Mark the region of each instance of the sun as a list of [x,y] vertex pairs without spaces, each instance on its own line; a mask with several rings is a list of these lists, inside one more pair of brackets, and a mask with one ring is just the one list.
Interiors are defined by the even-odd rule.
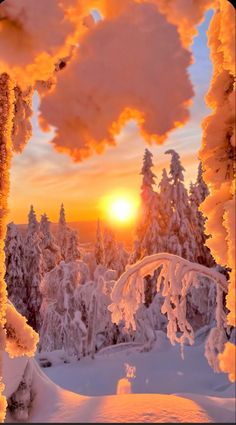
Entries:
[[117,199],[112,202],[110,206],[110,218],[116,220],[120,222],[125,222],[130,221],[131,217],[132,219],[134,215],[134,208],[130,200],[120,198],[122,199]]
[[138,204],[137,200],[134,196],[125,194],[113,193],[103,198],[102,208],[110,222],[124,225],[130,223],[136,219],[137,213]]

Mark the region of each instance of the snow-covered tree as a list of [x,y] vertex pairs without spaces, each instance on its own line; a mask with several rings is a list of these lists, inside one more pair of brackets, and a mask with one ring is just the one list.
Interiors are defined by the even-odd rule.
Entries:
[[161,227],[160,233],[162,240],[163,252],[167,252],[167,244],[170,237],[170,231],[172,219],[173,210],[171,196],[171,188],[170,177],[168,177],[165,167],[162,171],[162,177],[159,184],[159,200],[160,222],[160,229]]
[[195,262],[211,267],[215,263],[209,249],[205,244],[210,235],[205,235],[205,225],[206,219],[203,215],[199,208],[203,201],[205,200],[209,193],[208,187],[204,181],[203,176],[202,164],[200,161],[198,169],[198,173],[196,183],[190,185],[190,194],[191,218],[192,226],[196,242],[196,249],[194,255]]
[[124,272],[127,264],[128,264],[129,256],[130,255],[128,251],[127,251],[122,243],[118,243],[117,246],[117,265],[116,270],[118,274],[118,277]]
[[5,266],[6,268],[5,279],[7,286],[8,296],[16,308],[21,314],[25,316],[27,308],[27,291],[25,279],[24,247],[22,237],[16,225],[13,222],[8,224],[7,229],[4,248],[5,254]]
[[39,224],[37,220],[35,210],[34,212],[33,204],[32,206],[31,204],[30,209],[28,216],[28,223],[27,232],[32,234],[38,231],[39,227]]
[[[141,174],[143,176],[141,188],[141,202],[140,211],[136,233],[136,239],[133,252],[131,254],[129,262],[132,264],[145,256],[164,251],[165,250],[164,239],[161,235],[161,226],[160,228],[161,218],[159,205],[160,203],[160,197],[158,193],[154,191],[155,181],[156,177],[152,170],[153,166],[153,154],[147,149],[145,149]],[[152,301],[156,293],[155,284],[157,270],[154,276],[148,275],[145,279],[145,305],[148,307]]]
[[78,359],[84,355],[87,332],[86,327],[81,317],[81,313],[76,306],[76,302],[75,291],[78,285],[83,285],[89,270],[83,262],[82,266],[79,261],[66,263],[62,260],[61,263],[45,275],[40,287],[43,298],[41,313],[43,323],[40,332],[40,342],[39,347],[40,351],[51,351],[63,348],[68,355],[76,356]]
[[79,244],[77,231],[69,228],[67,228],[67,247],[65,261],[68,262],[79,260],[81,257],[79,249]]
[[40,244],[42,252],[43,262],[43,272],[45,273],[51,270],[59,263],[61,259],[60,250],[56,243],[55,239],[50,229],[51,224],[46,214],[41,215],[40,228],[40,232],[41,242]]
[[80,258],[79,245],[77,232],[67,226],[65,215],[65,211],[63,203],[62,202],[60,210],[58,227],[57,232],[57,243],[60,249],[62,259],[66,262],[74,261]]
[[28,217],[28,226],[25,241],[24,251],[25,257],[26,283],[27,291],[27,316],[29,324],[37,331],[39,331],[41,322],[40,316],[39,312],[41,304],[41,294],[39,288],[43,275],[43,262],[41,246],[41,239],[39,229],[39,227],[33,207],[31,207]]
[[97,265],[98,264],[103,264],[104,262],[104,251],[103,240],[103,236],[102,234],[100,220],[98,220],[97,223],[96,236],[95,247],[94,252]]
[[187,295],[190,288],[193,287],[198,288],[200,275],[212,280],[216,286],[217,297],[217,306],[215,312],[215,322],[216,326],[212,328],[207,341],[205,353],[209,363],[213,367],[215,371],[219,371],[219,367],[217,357],[218,353],[223,352],[224,344],[227,339],[225,330],[226,326],[226,312],[224,311],[222,299],[223,294],[227,292],[227,283],[224,275],[215,270],[199,264],[193,263],[173,254],[161,253],[145,257],[141,260],[133,265],[119,278],[114,287],[111,296],[113,303],[108,307],[112,314],[112,320],[118,324],[120,320],[124,320],[127,328],[131,326],[136,329],[135,315],[141,303],[144,303],[145,298],[144,289],[144,279],[146,275],[159,268],[161,269],[156,282],[157,288],[157,292],[160,292],[164,299],[161,309],[162,313],[166,314],[167,320],[167,335],[173,345],[178,341],[183,348],[185,341],[191,345],[194,343],[194,330],[187,318]]
[[141,188],[141,203],[139,217],[136,232],[136,239],[133,251],[130,258],[130,262],[133,263],[147,255],[162,251],[160,235],[159,216],[158,202],[159,200],[158,194],[154,191],[153,187],[155,184],[155,179],[156,177],[152,170],[153,166],[153,154],[147,149],[145,149],[141,174],[143,176]]
[[57,233],[57,243],[59,247],[61,252],[61,256],[63,260],[65,260],[67,247],[67,227],[65,215],[65,211],[63,203],[62,202],[59,215],[59,219]]
[[179,154],[172,149],[165,152],[167,154],[171,154],[170,173],[171,193],[170,193],[173,211],[171,219],[169,239],[167,242],[167,252],[179,255],[184,258],[194,262],[194,254],[196,250],[196,244],[191,221],[191,214],[188,193],[184,185],[184,168],[181,164]]
[[104,230],[103,242],[104,250],[104,265],[105,265],[107,269],[111,269],[116,270],[117,268],[117,261],[118,253],[117,244],[114,233],[110,228],[106,227]]

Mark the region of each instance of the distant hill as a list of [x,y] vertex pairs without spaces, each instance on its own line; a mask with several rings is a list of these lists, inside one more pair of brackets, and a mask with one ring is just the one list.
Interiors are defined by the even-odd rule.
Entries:
[[[95,243],[97,222],[95,221],[82,221],[78,222],[73,222],[67,223],[69,227],[75,229],[78,233],[80,243],[85,244],[91,244]],[[117,241],[123,243],[127,249],[131,249],[133,244],[134,236],[134,229],[135,229],[134,225],[129,227],[127,226],[113,226],[112,229],[114,231]],[[26,224],[19,224],[18,226],[21,230],[23,234],[25,233],[27,226]],[[55,234],[57,229],[57,223],[51,223],[51,228],[53,233]],[[106,224],[101,222],[102,226]]]

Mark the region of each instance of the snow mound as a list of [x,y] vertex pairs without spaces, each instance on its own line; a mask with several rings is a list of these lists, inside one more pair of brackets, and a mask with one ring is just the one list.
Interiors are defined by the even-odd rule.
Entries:
[[[39,422],[48,423],[64,423],[117,422],[177,422],[181,423],[188,422],[190,417],[192,423],[203,422],[213,422],[217,420],[220,422],[234,422],[234,399],[230,398],[223,400],[219,398],[215,397],[180,395],[140,394],[125,394],[109,396],[88,397],[73,393],[62,389],[52,382],[41,370],[35,360],[31,360],[33,368],[33,388],[35,395],[33,405],[28,422],[33,423]],[[13,422],[9,412],[5,423]]]

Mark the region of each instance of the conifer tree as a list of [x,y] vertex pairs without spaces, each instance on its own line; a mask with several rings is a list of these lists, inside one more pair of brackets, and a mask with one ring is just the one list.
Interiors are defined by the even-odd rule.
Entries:
[[152,162],[153,155],[147,148],[145,150],[142,169],[140,174],[143,176],[141,188],[141,203],[139,220],[136,232],[137,239],[135,243],[134,250],[130,258],[130,262],[133,263],[147,255],[150,255],[160,251],[161,245],[159,219],[159,209],[158,211],[159,198],[158,194],[154,191],[153,187],[155,184],[155,179],[156,177],[152,170],[153,166],[153,160]]
[[104,230],[103,242],[104,244],[104,264],[107,269],[110,269],[117,270],[117,260],[118,255],[117,244],[114,233],[110,228],[106,227]]
[[185,170],[180,161],[179,154],[172,149],[165,152],[167,154],[171,154],[170,173],[170,177],[171,189],[170,193],[173,211],[171,219],[169,239],[167,242],[167,252],[179,255],[184,258],[194,262],[194,253],[196,249],[196,244],[193,232],[191,220],[191,211],[187,189],[185,188],[184,181],[184,175],[183,173]]
[[66,262],[74,261],[80,258],[79,245],[77,232],[75,230],[71,229],[67,226],[65,214],[65,210],[62,202],[60,210],[58,227],[57,234],[57,243],[60,249],[62,261],[63,260]]
[[56,244],[55,239],[50,229],[51,224],[46,214],[43,214],[41,217],[40,225],[41,247],[43,259],[43,271],[44,273],[48,272],[54,268],[60,261],[61,259],[60,250],[58,246]]
[[196,182],[190,184],[190,194],[191,216],[192,224],[197,244],[195,256],[195,261],[206,266],[211,267],[215,264],[214,260],[211,254],[209,248],[205,244],[210,235],[205,235],[205,225],[206,219],[203,215],[199,208],[201,204],[209,194],[209,190],[206,184],[203,179],[203,171],[201,161],[198,167],[198,173]]
[[43,263],[41,246],[41,241],[39,229],[39,225],[37,221],[33,206],[31,206],[30,211],[28,217],[28,226],[25,241],[24,251],[25,257],[26,278],[27,296],[27,313],[28,323],[37,331],[39,331],[41,323],[40,316],[39,312],[41,304],[41,294],[39,288],[43,275]]
[[161,180],[159,184],[159,210],[160,214],[159,218],[160,226],[160,233],[162,240],[163,252],[167,252],[167,246],[170,235],[170,227],[172,219],[173,210],[171,198],[171,188],[170,179],[168,176],[165,167],[162,171],[162,176]]
[[95,248],[94,253],[97,266],[99,264],[104,264],[104,251],[103,238],[101,228],[100,221],[99,218],[97,222],[96,237]]
[[16,225],[13,222],[8,224],[7,229],[4,248],[5,254],[5,266],[6,268],[5,279],[7,286],[8,296],[11,301],[19,312],[20,313],[25,316],[27,308],[26,306],[27,302],[27,293],[25,279],[24,249],[22,237]]

